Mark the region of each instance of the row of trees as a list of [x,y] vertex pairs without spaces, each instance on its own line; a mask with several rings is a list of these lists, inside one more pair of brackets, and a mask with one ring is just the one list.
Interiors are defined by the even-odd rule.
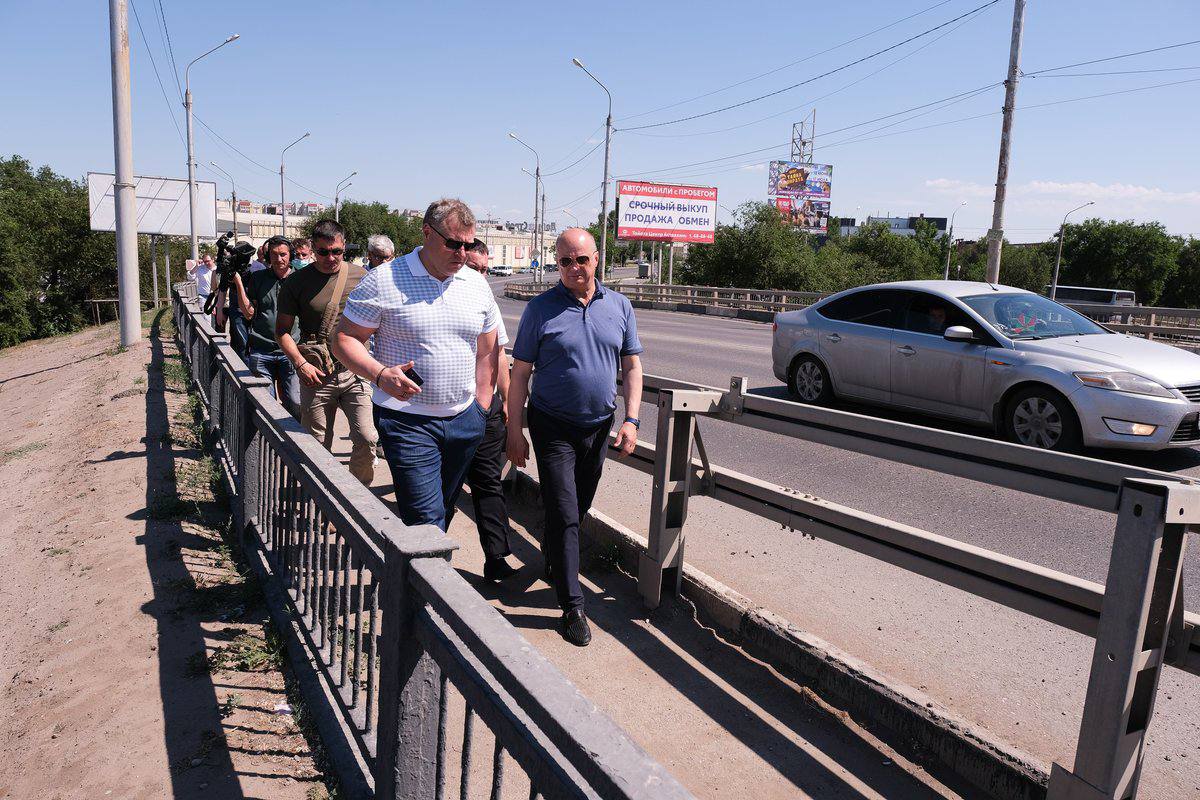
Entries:
[[[935,279],[942,277],[949,243],[930,222],[921,221],[912,237],[896,235],[883,223],[864,226],[854,235],[842,238],[834,228],[824,242],[789,227],[771,205],[752,201],[739,207],[734,225],[718,225],[714,244],[692,246],[685,264],[676,273],[679,283],[716,286],[828,292],[884,281]],[[1161,224],[1090,220],[1065,228],[1060,283],[1136,290],[1141,304],[1200,308],[1200,240],[1169,235]],[[1004,244],[1001,261],[1001,282],[1040,293],[1050,282],[1058,243],[1057,236],[1047,242],[1028,245]],[[984,280],[986,264],[986,240],[960,243],[951,255],[951,276],[967,280]]]

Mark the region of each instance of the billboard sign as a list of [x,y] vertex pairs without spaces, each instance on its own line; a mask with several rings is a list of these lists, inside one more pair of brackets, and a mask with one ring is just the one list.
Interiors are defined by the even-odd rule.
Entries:
[[717,210],[717,188],[630,181],[618,181],[617,238],[623,240],[646,240],[696,244],[714,242]]
[[768,177],[768,192],[771,202],[792,225],[807,232],[823,234],[827,232],[829,215],[832,178],[832,165],[784,161],[771,161]]
[[[186,180],[143,176],[134,178],[137,233],[150,234],[190,236],[190,223],[188,184]],[[87,176],[90,228],[96,231],[115,231],[116,218],[113,174],[89,172]],[[214,182],[197,181],[197,212],[196,235],[200,238],[216,238],[216,186]]]

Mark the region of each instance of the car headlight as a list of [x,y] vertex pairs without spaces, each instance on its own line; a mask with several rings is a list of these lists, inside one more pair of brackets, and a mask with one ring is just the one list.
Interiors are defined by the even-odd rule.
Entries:
[[1109,390],[1168,398],[1174,397],[1170,390],[1153,380],[1131,373],[1130,372],[1077,372],[1073,374],[1083,385]]

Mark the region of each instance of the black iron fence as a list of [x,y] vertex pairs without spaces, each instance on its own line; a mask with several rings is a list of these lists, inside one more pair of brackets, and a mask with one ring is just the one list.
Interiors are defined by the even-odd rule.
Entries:
[[[490,797],[599,798],[688,798],[688,792],[539,653],[448,563],[455,544],[434,526],[408,527],[328,453],[272,396],[268,380],[253,376],[201,310],[192,284],[177,284],[172,296],[178,342],[206,413],[206,437],[220,465],[232,499],[234,522],[254,567],[280,602],[273,611],[310,663],[295,665],[316,674],[306,700],[319,706],[318,722],[347,796],[442,799],[456,777],[461,798],[486,785]],[[477,756],[490,745],[490,760]]]

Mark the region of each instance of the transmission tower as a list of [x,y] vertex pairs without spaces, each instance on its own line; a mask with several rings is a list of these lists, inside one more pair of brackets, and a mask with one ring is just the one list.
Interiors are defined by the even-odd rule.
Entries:
[[800,122],[794,123],[791,141],[791,161],[805,163],[812,163],[815,134],[815,108],[810,115]]

